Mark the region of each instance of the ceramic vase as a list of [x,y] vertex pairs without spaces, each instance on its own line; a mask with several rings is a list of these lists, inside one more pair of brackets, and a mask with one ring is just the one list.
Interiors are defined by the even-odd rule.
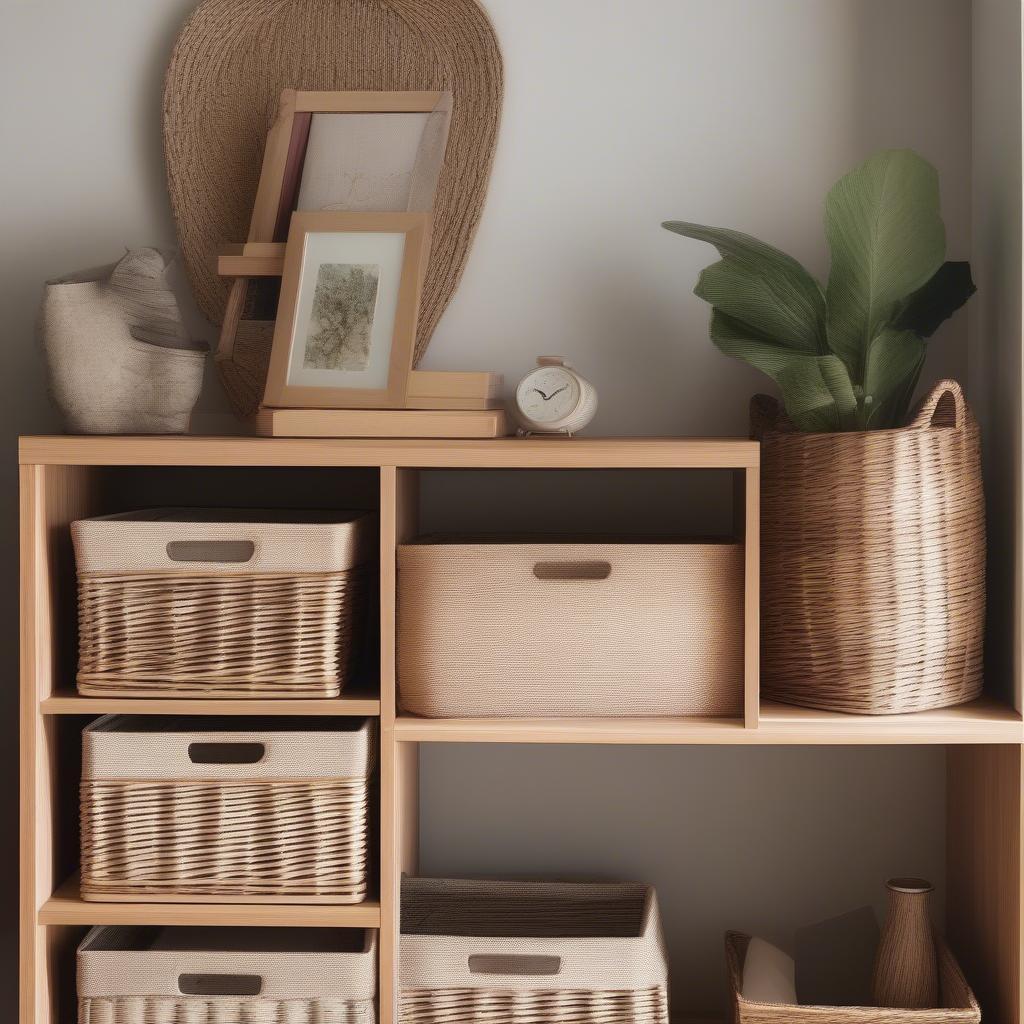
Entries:
[[937,959],[930,912],[932,886],[927,880],[916,878],[894,878],[887,881],[888,911],[876,958],[873,979],[873,995],[876,1006],[912,1009],[935,1008],[939,1002]]

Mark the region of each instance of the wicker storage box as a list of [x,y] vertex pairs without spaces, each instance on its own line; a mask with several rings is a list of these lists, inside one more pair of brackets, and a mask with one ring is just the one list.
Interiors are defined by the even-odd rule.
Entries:
[[102,901],[133,900],[226,899],[237,902],[361,903],[367,892],[369,788],[374,749],[373,722],[359,719],[310,719],[188,718],[105,716],[83,731],[81,797],[81,889],[83,898]]
[[655,891],[640,884],[576,884],[408,879],[403,884],[401,909],[400,1024],[471,1024],[485,1019],[490,1024],[541,1024],[571,1021],[575,1024],[667,1024],[667,968]]
[[739,715],[743,696],[743,548],[734,543],[557,543],[539,544],[422,542],[398,548],[398,674],[403,708],[422,716],[614,716]]
[[747,1001],[742,995],[743,968],[750,936],[730,931],[726,936],[725,944],[733,1024],[978,1024],[981,1018],[979,1006],[954,957],[941,938],[937,938],[940,990],[944,1009],[906,1009],[875,1007],[793,1005]]
[[370,518],[362,514],[243,510],[158,509],[73,522],[72,531],[78,574],[79,628],[78,691],[88,696],[338,697],[349,673],[365,595],[364,568],[369,549]]
[[77,950],[78,1024],[273,1024],[375,1024],[376,940],[374,931],[323,929],[291,929],[100,927],[91,929]]

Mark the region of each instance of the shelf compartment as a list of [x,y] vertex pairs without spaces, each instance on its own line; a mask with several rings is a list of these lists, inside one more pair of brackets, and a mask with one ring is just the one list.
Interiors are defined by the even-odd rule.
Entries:
[[380,713],[380,699],[366,690],[357,689],[338,698],[322,699],[238,699],[136,698],[82,697],[73,691],[59,690],[39,703],[43,715],[84,715],[119,714],[164,715],[327,716],[377,717]]
[[80,893],[78,874],[66,881],[38,910],[38,925],[135,925],[372,928],[379,928],[381,918],[379,901],[374,900],[352,905],[326,904],[286,904],[274,903],[242,904],[226,903],[214,897],[188,897],[188,902],[175,903],[148,900],[135,902],[96,902],[83,900]]
[[1019,713],[988,696],[955,708],[892,716],[856,716],[762,703],[758,729],[745,728],[741,720],[714,718],[630,718],[626,719],[532,718],[427,719],[401,714],[395,722],[395,738],[407,742],[531,743],[775,745],[972,744],[1019,744],[1024,741],[1024,724]]

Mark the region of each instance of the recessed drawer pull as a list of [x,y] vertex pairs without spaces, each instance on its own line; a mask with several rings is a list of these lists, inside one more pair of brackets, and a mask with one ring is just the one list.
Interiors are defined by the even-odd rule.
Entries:
[[610,562],[599,560],[593,561],[562,561],[540,562],[534,563],[533,574],[537,579],[544,580],[564,581],[603,580],[608,578],[612,572]]
[[265,747],[263,743],[193,742],[188,745],[188,755],[191,762],[197,764],[254,764],[260,762],[265,754]]
[[211,996],[251,996],[261,994],[263,982],[262,976],[239,974],[181,974],[178,979],[178,987],[181,994]]
[[255,552],[255,545],[253,541],[199,540],[195,541],[171,541],[166,544],[166,552],[169,559],[176,562],[207,563],[244,563],[251,560]]
[[481,975],[536,976],[550,976],[559,974],[561,967],[561,957],[546,955],[485,954],[475,954],[468,958],[469,973]]

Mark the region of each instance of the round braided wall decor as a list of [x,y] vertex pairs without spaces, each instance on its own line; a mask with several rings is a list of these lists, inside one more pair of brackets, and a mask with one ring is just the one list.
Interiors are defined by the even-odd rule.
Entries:
[[[163,127],[169,190],[185,267],[199,306],[212,323],[222,322],[229,284],[215,274],[216,254],[224,245],[245,241],[259,178],[266,135],[275,118],[282,90],[448,90],[454,99],[446,160],[436,194],[433,240],[420,309],[415,357],[418,362],[460,279],[483,206],[495,148],[503,91],[501,54],[490,22],[476,0],[204,0],[187,22],[174,47],[165,83]],[[267,346],[268,331],[241,331],[236,342],[236,360],[254,368],[264,363],[265,352],[247,352],[247,345]]]

